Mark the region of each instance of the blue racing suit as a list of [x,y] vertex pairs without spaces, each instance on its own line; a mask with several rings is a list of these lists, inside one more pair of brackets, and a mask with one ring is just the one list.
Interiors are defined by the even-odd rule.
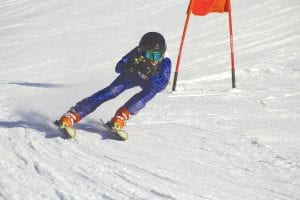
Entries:
[[120,74],[109,86],[95,93],[89,97],[85,98],[76,104],[73,109],[79,113],[81,119],[87,115],[92,112],[99,106],[103,103],[117,96],[126,90],[137,86],[141,86],[142,90],[136,94],[125,103],[123,107],[124,107],[129,111],[131,115],[137,114],[141,109],[145,107],[146,103],[152,99],[157,93],[165,89],[168,83],[170,77],[171,71],[171,60],[166,57],[161,60],[155,67],[151,65],[149,60],[144,59],[144,58],[139,52],[137,47],[136,47],[121,59],[117,64],[115,68],[115,71]]

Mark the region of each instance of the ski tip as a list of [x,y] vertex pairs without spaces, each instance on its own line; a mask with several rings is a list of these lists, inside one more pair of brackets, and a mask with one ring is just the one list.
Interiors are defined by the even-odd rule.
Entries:
[[120,141],[124,141],[128,140],[128,136],[129,137],[127,132],[124,130],[123,129],[119,130],[115,130],[111,128],[101,119],[100,118],[100,122],[103,127],[105,127],[108,132],[112,134],[113,138]]
[[65,129],[64,127],[65,131],[69,137],[71,139],[75,139],[75,138],[77,134],[76,129],[69,127],[65,127]]
[[71,140],[75,139],[75,138],[77,134],[76,129],[72,128],[73,127],[68,127],[63,124],[61,124],[59,120],[57,120],[53,122],[60,130],[61,128],[61,131],[65,134],[66,138],[64,139],[73,139]]
[[121,141],[127,141],[129,136],[128,137],[128,133],[124,130],[120,130],[116,131],[116,133],[119,137]]

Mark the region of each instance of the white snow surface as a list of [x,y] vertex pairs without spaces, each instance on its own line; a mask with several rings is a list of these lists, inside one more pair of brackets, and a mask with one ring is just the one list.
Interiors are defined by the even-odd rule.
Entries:
[[168,44],[167,54],[173,62],[172,75],[175,70],[176,61],[189,0],[129,0],[73,0],[1,0],[0,5],[0,199],[10,200],[55,199],[73,200],[94,199],[119,200],[123,199],[208,200],[300,200],[300,13],[300,0],[232,0],[232,10],[236,66],[237,89],[231,89],[229,30],[228,32],[228,14],[210,14],[205,17],[191,16],[182,58],[179,77],[176,92],[171,92],[171,83],[166,90],[159,94],[139,113],[129,121],[126,128],[130,135],[127,142],[112,140],[99,124],[99,119],[109,120],[117,109],[140,89],[133,89],[102,105],[76,125],[78,136],[74,141],[64,139],[52,123],[77,102],[110,84],[117,76],[113,69],[121,57],[138,44],[140,37],[148,31],[158,31],[164,35]]

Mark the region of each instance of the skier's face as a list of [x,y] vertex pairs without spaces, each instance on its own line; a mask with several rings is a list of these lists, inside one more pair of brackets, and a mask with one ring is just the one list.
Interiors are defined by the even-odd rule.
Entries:
[[152,66],[156,66],[158,63],[158,61],[156,61],[150,60],[150,62]]

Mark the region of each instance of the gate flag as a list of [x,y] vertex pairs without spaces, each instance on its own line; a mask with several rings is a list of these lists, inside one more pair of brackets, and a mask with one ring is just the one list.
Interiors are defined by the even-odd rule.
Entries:
[[192,13],[195,15],[204,16],[212,12],[220,12],[218,13],[228,12],[228,0],[194,0],[192,7]]
[[179,72],[179,68],[183,46],[191,13],[198,16],[204,16],[208,14],[209,13],[217,12],[219,13],[228,12],[230,41],[231,58],[231,62],[232,84],[232,88],[236,88],[235,79],[235,68],[234,55],[233,34],[232,22],[231,9],[231,4],[230,0],[190,0],[189,6],[187,10],[187,15],[182,35],[179,51],[177,60],[176,69],[173,82],[172,91],[175,91],[176,87],[177,80]]

